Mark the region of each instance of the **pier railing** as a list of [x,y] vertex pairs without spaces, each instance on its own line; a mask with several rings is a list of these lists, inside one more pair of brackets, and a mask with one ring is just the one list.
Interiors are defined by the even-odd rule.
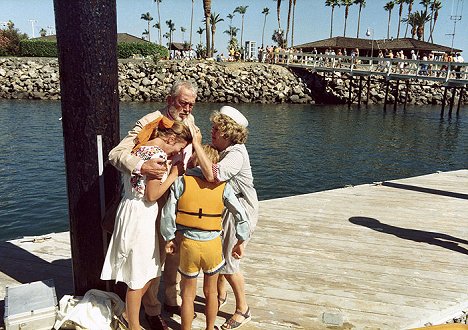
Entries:
[[450,85],[459,86],[466,86],[468,83],[468,63],[416,60],[394,58],[366,57],[361,57],[304,53],[295,53],[281,52],[275,55],[274,63],[294,67],[308,68],[318,72],[342,72],[354,75],[377,75],[384,76],[389,80],[419,79],[437,81]]

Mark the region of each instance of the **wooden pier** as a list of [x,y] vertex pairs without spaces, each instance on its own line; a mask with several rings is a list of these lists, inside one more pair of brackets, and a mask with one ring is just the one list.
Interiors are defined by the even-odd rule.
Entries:
[[[468,169],[378,183],[368,184],[290,197],[262,201],[258,227],[247,251],[248,255],[243,262],[246,279],[246,293],[254,318],[243,329],[396,329],[405,329],[444,322],[468,310]],[[53,278],[56,284],[58,296],[72,292],[72,279],[68,232],[46,235],[39,239],[27,238],[0,243],[0,299],[4,299],[5,286]],[[202,329],[204,320],[201,289],[196,304],[197,317],[194,322],[194,329]],[[220,310],[217,324],[221,324],[233,309],[233,294],[229,291],[228,304]],[[168,321],[172,329],[179,329],[177,318]]]

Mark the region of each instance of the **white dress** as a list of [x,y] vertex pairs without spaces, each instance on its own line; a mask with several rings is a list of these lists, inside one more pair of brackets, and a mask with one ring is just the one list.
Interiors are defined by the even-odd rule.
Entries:
[[[156,228],[156,220],[158,212],[158,202],[145,202],[144,195],[146,179],[142,176],[125,173],[123,177],[124,187],[124,195],[117,210],[114,231],[107,252],[101,275],[101,280],[114,280],[126,283],[132,289],[141,289],[148,281],[161,275],[161,267],[158,238]],[[145,160],[156,158],[168,159],[166,153],[157,146],[142,146],[134,154]]]

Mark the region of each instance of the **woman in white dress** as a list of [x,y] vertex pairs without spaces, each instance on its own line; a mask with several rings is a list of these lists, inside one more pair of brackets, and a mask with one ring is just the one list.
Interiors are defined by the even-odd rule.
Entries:
[[[162,180],[150,178],[137,174],[124,174],[124,195],[117,210],[114,230],[104,263],[100,279],[126,283],[128,287],[126,295],[126,312],[130,329],[140,329],[139,314],[142,297],[154,279],[161,275],[161,268],[159,246],[155,224],[158,211],[158,205],[157,201],[166,191],[179,175],[179,164],[173,164]],[[162,116],[144,127],[135,139],[135,145],[132,152],[143,160],[161,158],[166,161],[168,157],[181,151],[191,140],[190,129],[180,122],[174,122]]]

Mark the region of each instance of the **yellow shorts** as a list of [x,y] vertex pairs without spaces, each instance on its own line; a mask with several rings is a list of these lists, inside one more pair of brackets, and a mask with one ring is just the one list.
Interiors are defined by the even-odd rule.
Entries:
[[221,237],[219,236],[213,240],[203,241],[194,240],[184,237],[182,238],[180,244],[180,257],[179,272],[184,276],[192,278],[197,277],[201,268],[205,275],[211,275],[220,271],[225,266],[225,261],[223,257]]

